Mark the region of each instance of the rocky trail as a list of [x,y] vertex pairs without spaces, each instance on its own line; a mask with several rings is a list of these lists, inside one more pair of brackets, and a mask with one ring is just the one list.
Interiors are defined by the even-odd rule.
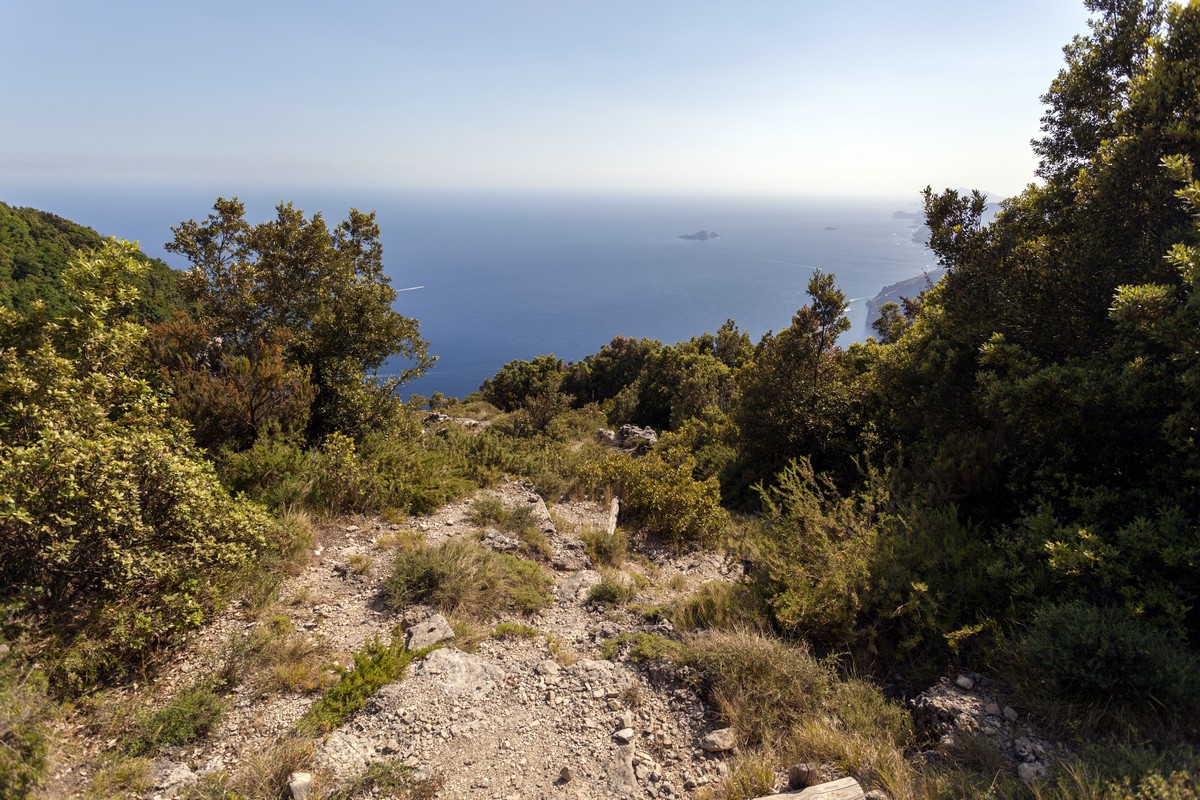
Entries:
[[[616,527],[615,505],[567,501],[550,509],[526,482],[507,479],[502,485],[399,525],[377,518],[344,518],[320,524],[308,565],[281,585],[276,603],[265,610],[236,606],[195,635],[152,685],[122,689],[106,703],[130,712],[159,706],[230,662],[230,651],[270,625],[287,632],[296,660],[319,653],[324,683],[265,691],[261,675],[243,676],[224,689],[225,710],[216,729],[196,742],[157,749],[142,790],[119,795],[150,798],[225,797],[198,791],[207,776],[234,775],[250,766],[269,772],[289,742],[314,740],[296,736],[297,724],[336,677],[332,665],[347,669],[368,643],[405,637],[410,650],[434,647],[398,680],[383,687],[341,725],[299,750],[283,774],[294,780],[283,795],[314,800],[332,795],[378,764],[393,764],[425,792],[401,796],[463,798],[708,798],[729,769],[736,739],[701,695],[697,680],[659,663],[639,664],[628,659],[629,637],[640,632],[670,635],[672,624],[648,611],[689,595],[707,581],[735,581],[743,566],[711,551],[673,552],[635,538],[621,569],[593,565],[580,534]],[[517,539],[479,521],[476,503],[498,501],[511,511],[522,509],[541,532],[540,568],[553,582],[553,603],[528,616],[502,614],[486,621],[448,620],[429,606],[411,605],[395,612],[385,603],[384,584],[402,542],[435,545],[465,536],[501,552],[522,552]],[[1045,773],[1052,744],[1031,734],[1015,710],[990,696],[987,678],[975,675],[943,680],[909,704],[916,722],[940,743],[919,758],[942,758],[963,734],[990,738],[1028,781]],[[117,742],[92,722],[63,726],[60,763],[43,797],[98,797],[93,778]],[[883,798],[823,765],[778,766],[777,788],[821,784],[796,797]],[[588,593],[602,581],[627,585],[632,600],[625,604],[591,603]],[[369,788],[339,797],[393,797]],[[276,670],[294,667],[286,657]]]
[[[530,506],[551,550],[542,568],[554,581],[554,604],[532,615],[500,617],[525,634],[462,643],[433,609],[416,606],[395,614],[383,603],[382,584],[390,569],[396,535],[419,533],[428,544],[470,535],[499,550],[513,545],[500,531],[480,529],[471,523],[471,500],[452,504],[403,526],[368,517],[322,525],[310,564],[279,589],[280,608],[297,631],[343,666],[373,637],[386,642],[399,628],[428,630],[428,636],[413,646],[440,642],[442,646],[411,666],[403,679],[380,690],[363,710],[318,742],[310,767],[315,798],[381,759],[396,759],[441,785],[435,796],[473,798],[689,797],[726,771],[722,744],[702,741],[720,724],[693,689],[670,676],[601,655],[605,644],[626,632],[671,630],[668,621],[650,622],[630,608],[587,603],[589,590],[602,579],[587,557],[579,534],[583,529],[612,527],[613,508],[579,501],[555,506],[552,513],[526,483],[508,480],[491,494],[510,507]],[[287,735],[320,693],[259,694],[253,687],[238,685],[218,728],[201,742],[169,748],[155,760],[155,785],[146,797],[177,797],[206,774],[234,770]],[[638,587],[634,604],[661,605],[708,580],[733,580],[741,571],[712,552],[675,553],[645,549],[632,555],[616,578]],[[231,637],[247,637],[266,622],[245,607],[233,609],[198,634],[153,687],[129,690],[124,704],[161,703],[218,663]],[[77,794],[87,786],[88,767],[113,742],[91,741],[53,778],[50,797]]]

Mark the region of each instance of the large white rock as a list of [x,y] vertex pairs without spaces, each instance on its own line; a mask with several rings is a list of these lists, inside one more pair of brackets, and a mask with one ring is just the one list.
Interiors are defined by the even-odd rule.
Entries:
[[434,680],[449,696],[454,697],[471,694],[485,694],[494,686],[505,679],[505,672],[498,666],[473,655],[449,648],[432,651],[414,670],[414,675]]
[[455,634],[448,621],[440,614],[435,614],[420,622],[415,624],[408,629],[406,642],[408,650],[417,650],[445,642],[455,641]]

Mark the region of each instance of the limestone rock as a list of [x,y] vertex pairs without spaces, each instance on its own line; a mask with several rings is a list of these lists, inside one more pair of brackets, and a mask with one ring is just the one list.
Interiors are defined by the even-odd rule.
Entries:
[[631,424],[621,425],[616,434],[616,444],[623,449],[633,453],[640,454],[647,452],[657,443],[657,435],[654,430],[648,427],[642,428]]
[[606,521],[606,532],[610,535],[615,533],[617,526],[620,507],[620,500],[614,496],[610,502],[607,520]]
[[455,641],[455,633],[446,619],[440,614],[435,614],[410,627],[407,633],[407,646],[409,650],[417,650],[445,642]]
[[608,786],[606,796],[613,797],[636,797],[640,796],[632,761],[633,755],[633,747],[623,746],[618,748],[609,764],[606,777]]
[[592,570],[582,570],[562,581],[558,586],[557,591],[560,599],[567,602],[586,603],[588,592],[591,588],[602,581],[602,577],[599,572]]
[[701,740],[700,746],[704,751],[712,753],[719,753],[731,751],[736,748],[736,737],[734,731],[730,728],[725,728],[712,731]]
[[955,682],[957,686],[966,691],[970,691],[974,689],[975,683],[973,679],[965,675],[959,675]]
[[172,761],[163,761],[156,765],[156,778],[155,787],[163,798],[173,798],[179,793],[195,784],[199,777],[185,764]]
[[288,790],[290,797],[294,800],[306,800],[310,797],[313,787],[313,778],[311,773],[303,772],[296,772],[289,775]]
[[414,671],[414,676],[435,678],[447,695],[455,698],[467,695],[485,695],[491,688],[505,679],[505,673],[501,668],[476,656],[448,648],[444,648],[434,651],[421,662]]

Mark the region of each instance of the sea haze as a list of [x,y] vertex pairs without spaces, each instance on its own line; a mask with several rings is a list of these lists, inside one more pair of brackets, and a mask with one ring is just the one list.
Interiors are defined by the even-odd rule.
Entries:
[[[250,221],[267,219],[279,198],[290,199],[307,212],[322,211],[331,224],[343,218],[350,206],[377,210],[388,273],[399,292],[396,309],[417,318],[439,361],[428,375],[405,387],[405,391],[465,396],[507,361],[551,352],[568,361],[584,357],[616,336],[645,336],[671,343],[713,330],[730,317],[756,339],[768,330],[781,330],[806,300],[805,286],[814,269],[834,273],[852,303],[853,330],[841,343],[865,337],[865,302],[883,287],[935,266],[930,252],[912,242],[914,221],[892,218],[896,210],[916,211],[915,199],[885,200],[583,196],[334,190],[254,189],[235,192],[246,202]],[[145,251],[182,268],[181,259],[162,251],[173,223],[205,216],[216,196],[233,190],[42,187],[5,193],[4,202],[46,209],[107,234],[140,241]],[[678,238],[702,230],[718,232],[719,238],[696,242]]]

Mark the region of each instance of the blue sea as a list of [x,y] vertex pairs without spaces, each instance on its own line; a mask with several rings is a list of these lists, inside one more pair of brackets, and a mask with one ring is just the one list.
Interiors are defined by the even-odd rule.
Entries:
[[[331,224],[343,218],[350,207],[377,210],[388,273],[398,291],[397,310],[420,320],[422,333],[440,359],[429,374],[405,387],[404,393],[466,395],[507,361],[551,352],[568,361],[584,357],[616,336],[645,336],[671,343],[713,330],[731,317],[754,337],[786,327],[795,311],[806,302],[805,286],[814,269],[833,273],[852,303],[852,330],[841,343],[865,338],[865,302],[884,286],[917,275],[934,266],[932,254],[912,241],[913,220],[893,218],[894,211],[918,211],[917,198],[850,199],[433,192],[264,187],[184,188],[44,185],[0,188],[0,201],[51,211],[109,235],[139,240],[145,251],[181,268],[186,265],[161,247],[171,237],[170,226],[189,218],[203,219],[217,195],[238,195],[246,204],[250,221],[267,219],[280,199],[290,199],[307,212],[322,211]],[[701,230],[718,232],[716,240],[692,241],[678,238]]]

